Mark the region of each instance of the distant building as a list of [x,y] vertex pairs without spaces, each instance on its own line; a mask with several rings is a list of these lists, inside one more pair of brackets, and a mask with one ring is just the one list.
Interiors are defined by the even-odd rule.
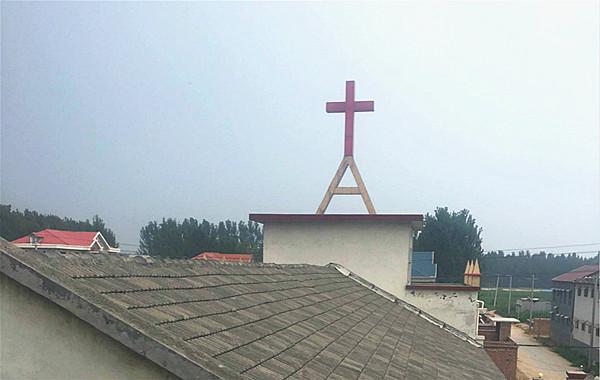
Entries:
[[551,339],[555,344],[564,345],[571,345],[573,337],[573,329],[575,324],[573,318],[574,314],[575,290],[575,282],[580,279],[592,275],[597,274],[599,269],[597,265],[585,265],[563,274],[556,277],[552,280],[553,288],[552,306],[551,315]]
[[575,281],[575,298],[573,312],[573,328],[572,332],[574,344],[578,346],[590,346],[593,337],[593,347],[598,347],[599,343],[600,330],[599,317],[599,302],[598,273],[581,278]]
[[100,232],[63,231],[65,230],[44,229],[44,230],[26,235],[11,242],[21,249],[36,250],[79,251],[80,252],[100,252],[119,253],[121,249],[111,247]]
[[221,261],[219,262],[230,262],[249,263],[253,261],[253,254],[238,254],[230,253],[208,252],[204,252],[197,255],[192,258],[194,260]]
[[552,305],[550,301],[543,301],[535,297],[531,299],[531,301],[529,297],[524,297],[517,300],[515,308],[516,310],[516,314],[519,315],[522,313],[532,311],[533,313],[540,312],[549,312]]

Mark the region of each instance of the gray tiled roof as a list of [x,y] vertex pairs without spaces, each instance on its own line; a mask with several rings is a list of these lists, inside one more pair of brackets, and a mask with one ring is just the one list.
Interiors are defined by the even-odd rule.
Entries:
[[303,379],[478,379],[503,379],[502,375],[483,349],[467,339],[432,322],[411,307],[398,300],[392,300],[339,271],[336,266],[236,264],[219,264],[192,260],[168,261],[100,254],[69,254],[25,252],[0,239],[0,271],[64,307],[112,337],[181,377],[190,378]]

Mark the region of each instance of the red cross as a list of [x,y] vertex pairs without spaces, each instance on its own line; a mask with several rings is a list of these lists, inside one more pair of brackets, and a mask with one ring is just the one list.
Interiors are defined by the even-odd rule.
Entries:
[[355,81],[346,81],[346,87],[345,102],[326,102],[326,113],[345,113],[345,123],[344,156],[353,156],[353,145],[354,123],[354,112],[370,112],[374,111],[374,101],[355,101]]

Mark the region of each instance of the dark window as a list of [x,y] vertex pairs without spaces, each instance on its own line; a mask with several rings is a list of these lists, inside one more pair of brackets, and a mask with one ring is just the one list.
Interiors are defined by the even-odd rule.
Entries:
[[575,322],[575,328],[579,328],[579,322],[577,319]]
[[584,297],[588,297],[588,289],[589,288],[585,287],[584,292]]
[[590,297],[593,298],[594,296],[594,288],[591,288],[591,290]]
[[581,287],[578,287],[577,290],[577,296],[581,296]]
[[595,328],[595,334],[596,336],[600,336],[600,328]]
[[585,331],[585,324],[584,322],[581,326],[581,330],[584,331]]

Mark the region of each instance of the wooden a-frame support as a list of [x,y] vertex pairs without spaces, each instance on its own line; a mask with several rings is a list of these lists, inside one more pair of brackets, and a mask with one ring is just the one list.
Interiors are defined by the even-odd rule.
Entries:
[[[344,156],[339,167],[330,184],[321,203],[317,209],[316,214],[324,214],[334,195],[361,195],[363,201],[367,209],[369,214],[377,214],[355,162],[353,156]],[[349,167],[357,185],[356,187],[340,187],[339,185],[348,167]]]

